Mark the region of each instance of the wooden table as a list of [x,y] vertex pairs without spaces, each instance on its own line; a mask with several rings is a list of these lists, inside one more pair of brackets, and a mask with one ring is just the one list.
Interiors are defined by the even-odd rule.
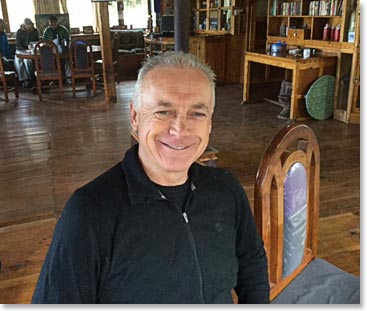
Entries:
[[292,71],[292,91],[290,109],[290,119],[297,120],[303,120],[309,118],[309,116],[306,110],[304,96],[313,82],[323,75],[328,74],[334,75],[336,66],[337,58],[336,56],[328,56],[312,57],[305,59],[288,55],[283,57],[281,56],[274,56],[263,53],[245,52],[244,73],[244,79],[243,102],[245,104],[249,102],[250,96],[250,67],[252,62],[288,69]]
[[[18,58],[23,59],[29,59],[33,60],[35,59],[34,52],[31,50],[16,50],[16,52],[15,54]],[[101,46],[99,45],[92,45],[92,49],[93,57],[96,58],[100,58],[101,54]],[[60,58],[67,59],[69,58],[69,54],[68,52],[66,53],[61,53],[59,54]]]
[[174,37],[161,37],[152,39],[146,38],[144,38],[144,51],[145,57],[152,57],[154,52],[154,47],[158,47],[157,51],[162,52],[169,50],[172,50],[174,46]]

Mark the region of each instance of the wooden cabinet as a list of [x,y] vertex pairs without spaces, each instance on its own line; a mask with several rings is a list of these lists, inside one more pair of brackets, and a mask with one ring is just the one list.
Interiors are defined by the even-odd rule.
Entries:
[[[272,44],[280,41],[288,44],[289,49],[294,46],[316,49],[317,53],[324,54],[332,54],[338,56],[338,61],[336,75],[336,83],[334,111],[334,118],[347,123],[352,122],[359,122],[359,77],[360,13],[360,0],[303,1],[301,0],[268,0],[267,35],[267,49]],[[353,34],[354,40],[350,40],[350,27],[354,22],[355,30]]]
[[226,33],[237,34],[241,32],[243,21],[243,16],[242,18],[244,0],[192,0],[191,2],[194,33]]
[[240,63],[241,63],[243,40],[243,36],[234,36],[226,34],[228,35],[200,35],[190,36],[189,47],[190,53],[195,55],[210,66],[216,75],[216,81],[219,83],[237,83],[240,81],[241,69]]
[[189,45],[190,53],[191,53],[197,56],[204,62],[208,64],[212,69],[216,75],[218,83],[222,83],[226,82],[226,36],[202,36],[191,36]]

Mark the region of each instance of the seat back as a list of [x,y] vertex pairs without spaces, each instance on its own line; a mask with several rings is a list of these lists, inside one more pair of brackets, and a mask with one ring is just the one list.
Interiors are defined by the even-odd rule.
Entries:
[[75,98],[76,86],[76,79],[82,78],[87,81],[91,82],[93,89],[93,95],[96,96],[96,85],[94,63],[92,47],[91,43],[87,40],[81,39],[77,39],[70,42],[69,48],[69,56],[71,72],[72,83],[73,95]]
[[34,56],[36,72],[37,85],[37,89],[40,101],[42,101],[42,87],[41,82],[44,80],[57,80],[61,99],[63,96],[62,72],[59,53],[57,45],[53,41],[47,40],[41,40],[36,43],[34,50]]
[[60,59],[58,49],[55,43],[51,41],[46,40],[42,40],[36,43],[34,50],[35,60],[35,65],[37,76],[40,77],[44,76],[49,77],[53,75],[57,77],[61,72]]
[[263,238],[269,265],[269,276],[271,291],[270,299],[275,298],[306,266],[316,256],[319,209],[319,195],[320,157],[318,143],[314,133],[309,127],[303,124],[293,124],[281,130],[272,140],[265,151],[258,168],[255,185],[255,194],[254,215],[259,232]]
[[7,84],[6,80],[5,73],[4,65],[2,56],[0,53],[0,80],[2,84],[3,89],[4,88],[7,88]]
[[[18,98],[18,87],[17,82],[18,84],[18,79],[16,71],[10,70],[12,71],[7,71],[4,65],[3,59],[1,53],[0,56],[0,87],[3,91],[4,93],[5,103],[9,102],[9,99],[8,94],[10,91],[14,91],[16,97]],[[12,83],[9,86],[8,82]]]
[[83,71],[87,72],[94,73],[94,64],[92,51],[92,47],[89,41],[81,39],[71,41],[69,48],[69,56],[71,71],[77,72],[83,72]]

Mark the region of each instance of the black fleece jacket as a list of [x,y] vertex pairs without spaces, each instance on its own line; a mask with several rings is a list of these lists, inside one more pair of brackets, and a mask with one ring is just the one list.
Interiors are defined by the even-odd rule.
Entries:
[[136,145],[127,152],[123,161],[75,192],[69,200],[58,222],[31,303],[106,303],[135,304],[184,303],[196,304],[203,303],[232,303],[231,289],[234,288],[239,298],[239,303],[269,303],[269,289],[267,271],[267,261],[262,241],[257,232],[246,195],[241,185],[224,169],[203,167],[194,163],[190,169],[191,189],[184,210],[165,198],[147,176],[140,165]]

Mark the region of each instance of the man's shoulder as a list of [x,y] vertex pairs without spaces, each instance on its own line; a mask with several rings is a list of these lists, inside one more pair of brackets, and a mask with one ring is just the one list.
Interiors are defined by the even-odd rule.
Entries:
[[69,33],[69,32],[68,28],[63,25],[58,25],[59,30],[60,29],[62,29],[62,31],[64,31],[68,33]]
[[68,204],[75,205],[82,209],[85,208],[85,209],[97,211],[98,209],[107,211],[113,209],[118,206],[121,201],[121,198],[124,192],[124,173],[121,167],[121,161],[114,166],[86,184],[75,191],[69,200]]
[[48,32],[52,29],[50,26],[48,26],[44,29],[43,34],[44,34]]
[[109,191],[114,191],[117,189],[121,189],[122,178],[124,173],[121,167],[121,162],[118,162],[112,167],[89,182],[79,189],[88,192],[95,192],[93,193],[104,191],[102,192]]

